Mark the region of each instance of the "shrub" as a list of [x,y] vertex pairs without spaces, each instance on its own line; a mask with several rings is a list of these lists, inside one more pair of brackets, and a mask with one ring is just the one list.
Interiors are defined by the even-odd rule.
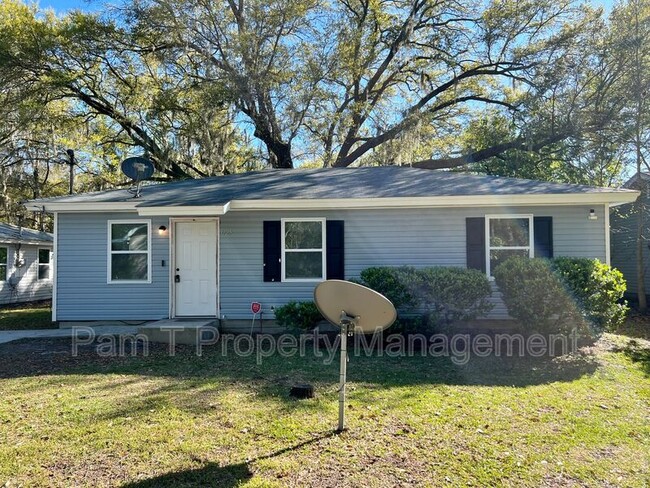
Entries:
[[521,322],[524,327],[532,329],[536,332],[545,333],[568,333],[574,328],[584,331],[584,321],[580,310],[566,289],[559,276],[553,270],[550,261],[543,259],[532,259],[521,257],[513,257],[498,265],[493,273],[510,315]]
[[409,267],[390,268],[386,267],[372,267],[362,271],[359,282],[364,285],[386,296],[400,312],[398,320],[391,330],[405,333],[432,332],[438,324],[448,324],[457,320],[469,320],[487,312],[492,308],[487,300],[491,292],[489,282],[485,275],[479,271],[453,267],[435,267],[420,269]]
[[488,301],[491,291],[489,281],[485,274],[477,270],[454,267],[430,267],[415,271],[415,279],[411,281],[411,293],[420,303],[423,308],[434,315],[438,322],[447,325],[460,320],[470,320],[485,314],[491,310],[492,306]]
[[276,307],[275,312],[276,322],[280,325],[291,327],[295,327],[306,330],[313,328],[319,321],[324,319],[313,301],[309,301],[301,302],[291,301],[282,306]]
[[620,302],[627,287],[624,278],[620,271],[596,259],[560,257],[552,260],[552,266],[561,278],[565,286],[579,305],[590,324],[599,332],[606,330],[615,330],[623,323],[629,309],[626,302]]
[[359,283],[380,293],[390,300],[397,309],[407,309],[414,305],[415,301],[409,290],[408,282],[414,271],[414,268],[403,267],[399,268],[389,267],[371,267],[363,270],[360,274]]

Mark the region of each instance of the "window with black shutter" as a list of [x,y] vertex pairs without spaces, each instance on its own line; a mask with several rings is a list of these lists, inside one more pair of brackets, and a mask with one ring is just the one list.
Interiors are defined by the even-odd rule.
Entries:
[[268,282],[281,281],[317,281],[327,279],[344,279],[344,222],[337,220],[327,220],[320,218],[311,218],[295,219],[291,218],[278,221],[264,221],[264,281]]

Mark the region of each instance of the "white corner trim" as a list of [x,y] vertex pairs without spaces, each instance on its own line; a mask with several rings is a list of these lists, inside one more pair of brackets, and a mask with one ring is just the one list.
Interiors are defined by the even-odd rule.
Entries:
[[611,246],[610,239],[611,239],[610,232],[611,232],[610,227],[610,205],[606,203],[604,206],[604,219],[605,241],[605,248],[606,264],[611,266],[611,251],[610,244]]
[[58,213],[54,212],[53,233],[52,263],[52,322],[57,322],[57,285],[58,281],[57,278],[58,268],[57,264],[58,260]]

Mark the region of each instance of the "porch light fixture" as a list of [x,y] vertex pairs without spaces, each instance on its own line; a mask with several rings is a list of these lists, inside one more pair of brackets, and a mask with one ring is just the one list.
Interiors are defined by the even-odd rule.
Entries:
[[158,234],[161,236],[165,236],[167,232],[167,228],[165,225],[161,225],[158,229]]
[[594,209],[590,209],[588,219],[591,220],[597,220],[598,218],[596,214]]

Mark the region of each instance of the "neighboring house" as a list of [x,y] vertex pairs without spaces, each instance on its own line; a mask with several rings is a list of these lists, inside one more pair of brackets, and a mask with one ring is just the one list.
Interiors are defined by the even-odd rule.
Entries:
[[[637,282],[637,252],[638,218],[634,203],[628,203],[612,209],[611,216],[611,242],[612,248],[611,255],[612,265],[622,271],[627,282],[627,296],[634,300],[638,300]],[[645,288],[646,294],[650,300],[650,179],[650,174],[641,173],[640,177],[635,175],[624,184],[623,188],[633,189],[640,192],[641,205],[644,217],[643,234],[644,239],[643,252],[643,259],[645,274]]]
[[[477,268],[489,274],[499,261],[516,253],[531,256],[582,256],[609,261],[609,206],[634,201],[639,192],[401,167],[367,167],[359,168],[308,170],[272,170],[145,186],[137,199],[125,189],[30,201],[27,208],[54,213],[56,262],[53,319],[63,321],[161,319],[171,317],[216,317],[227,327],[251,322],[250,302],[261,302],[265,320],[273,317],[272,309],[291,300],[312,300],[314,285],[326,278],[354,278],[368,266],[455,266]],[[491,313],[490,318],[508,317],[502,303]]]
[[0,223],[0,305],[23,302],[49,299],[52,297],[53,269],[52,251],[53,245],[53,235],[51,234],[8,224]]

